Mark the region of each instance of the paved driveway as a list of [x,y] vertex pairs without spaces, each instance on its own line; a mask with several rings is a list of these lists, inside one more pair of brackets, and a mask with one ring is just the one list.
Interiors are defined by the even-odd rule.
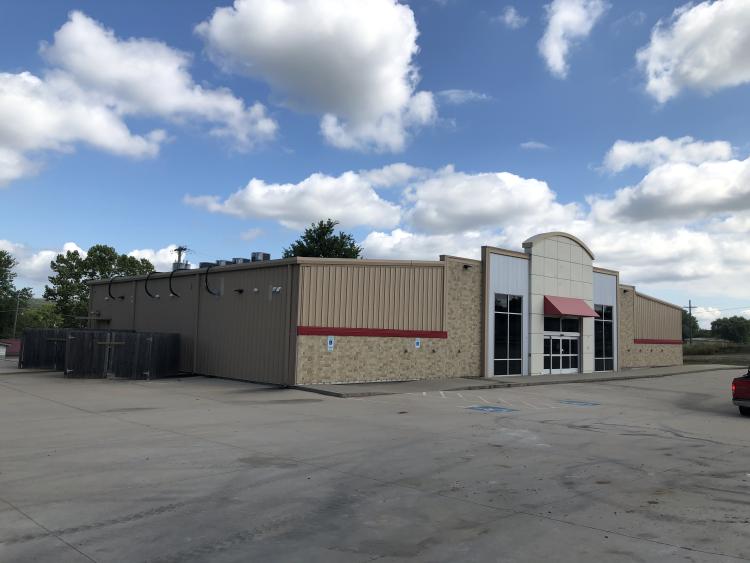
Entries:
[[49,374],[0,375],[0,561],[78,562],[167,561],[302,561],[306,562],[423,561],[750,561],[750,419],[740,418],[729,400],[730,371],[656,379],[465,392],[435,392],[348,399],[205,378],[143,382],[65,380]]

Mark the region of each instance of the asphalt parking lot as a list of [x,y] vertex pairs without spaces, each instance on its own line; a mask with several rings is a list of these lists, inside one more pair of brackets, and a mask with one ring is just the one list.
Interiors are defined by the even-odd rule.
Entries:
[[731,370],[642,380],[459,392],[432,392],[348,399],[208,378],[138,382],[67,380],[55,374],[0,375],[0,562],[263,561],[321,562],[474,561],[750,561],[750,419],[739,417],[730,399]]

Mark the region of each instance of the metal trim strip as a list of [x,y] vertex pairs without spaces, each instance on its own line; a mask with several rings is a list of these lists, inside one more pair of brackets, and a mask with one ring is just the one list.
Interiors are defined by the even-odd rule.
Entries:
[[412,330],[388,329],[356,328],[337,327],[297,326],[297,335],[334,336],[375,337],[395,337],[418,338],[426,338],[447,339],[448,335],[447,331]]

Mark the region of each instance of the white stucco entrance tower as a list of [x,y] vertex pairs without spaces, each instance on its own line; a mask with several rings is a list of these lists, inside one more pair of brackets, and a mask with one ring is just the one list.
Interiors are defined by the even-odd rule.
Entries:
[[524,242],[523,247],[529,258],[529,311],[530,327],[529,374],[536,375],[549,373],[594,372],[594,318],[598,316],[594,311],[594,290],[593,253],[581,240],[567,233],[552,232],[537,235]]

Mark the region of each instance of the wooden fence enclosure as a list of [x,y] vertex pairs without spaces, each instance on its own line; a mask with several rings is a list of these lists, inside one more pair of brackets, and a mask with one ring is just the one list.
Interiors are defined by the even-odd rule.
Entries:
[[65,377],[80,378],[104,378],[149,379],[179,375],[180,338],[178,334],[92,329],[26,329],[23,334],[21,352],[19,358],[19,367],[58,370],[63,370]]

